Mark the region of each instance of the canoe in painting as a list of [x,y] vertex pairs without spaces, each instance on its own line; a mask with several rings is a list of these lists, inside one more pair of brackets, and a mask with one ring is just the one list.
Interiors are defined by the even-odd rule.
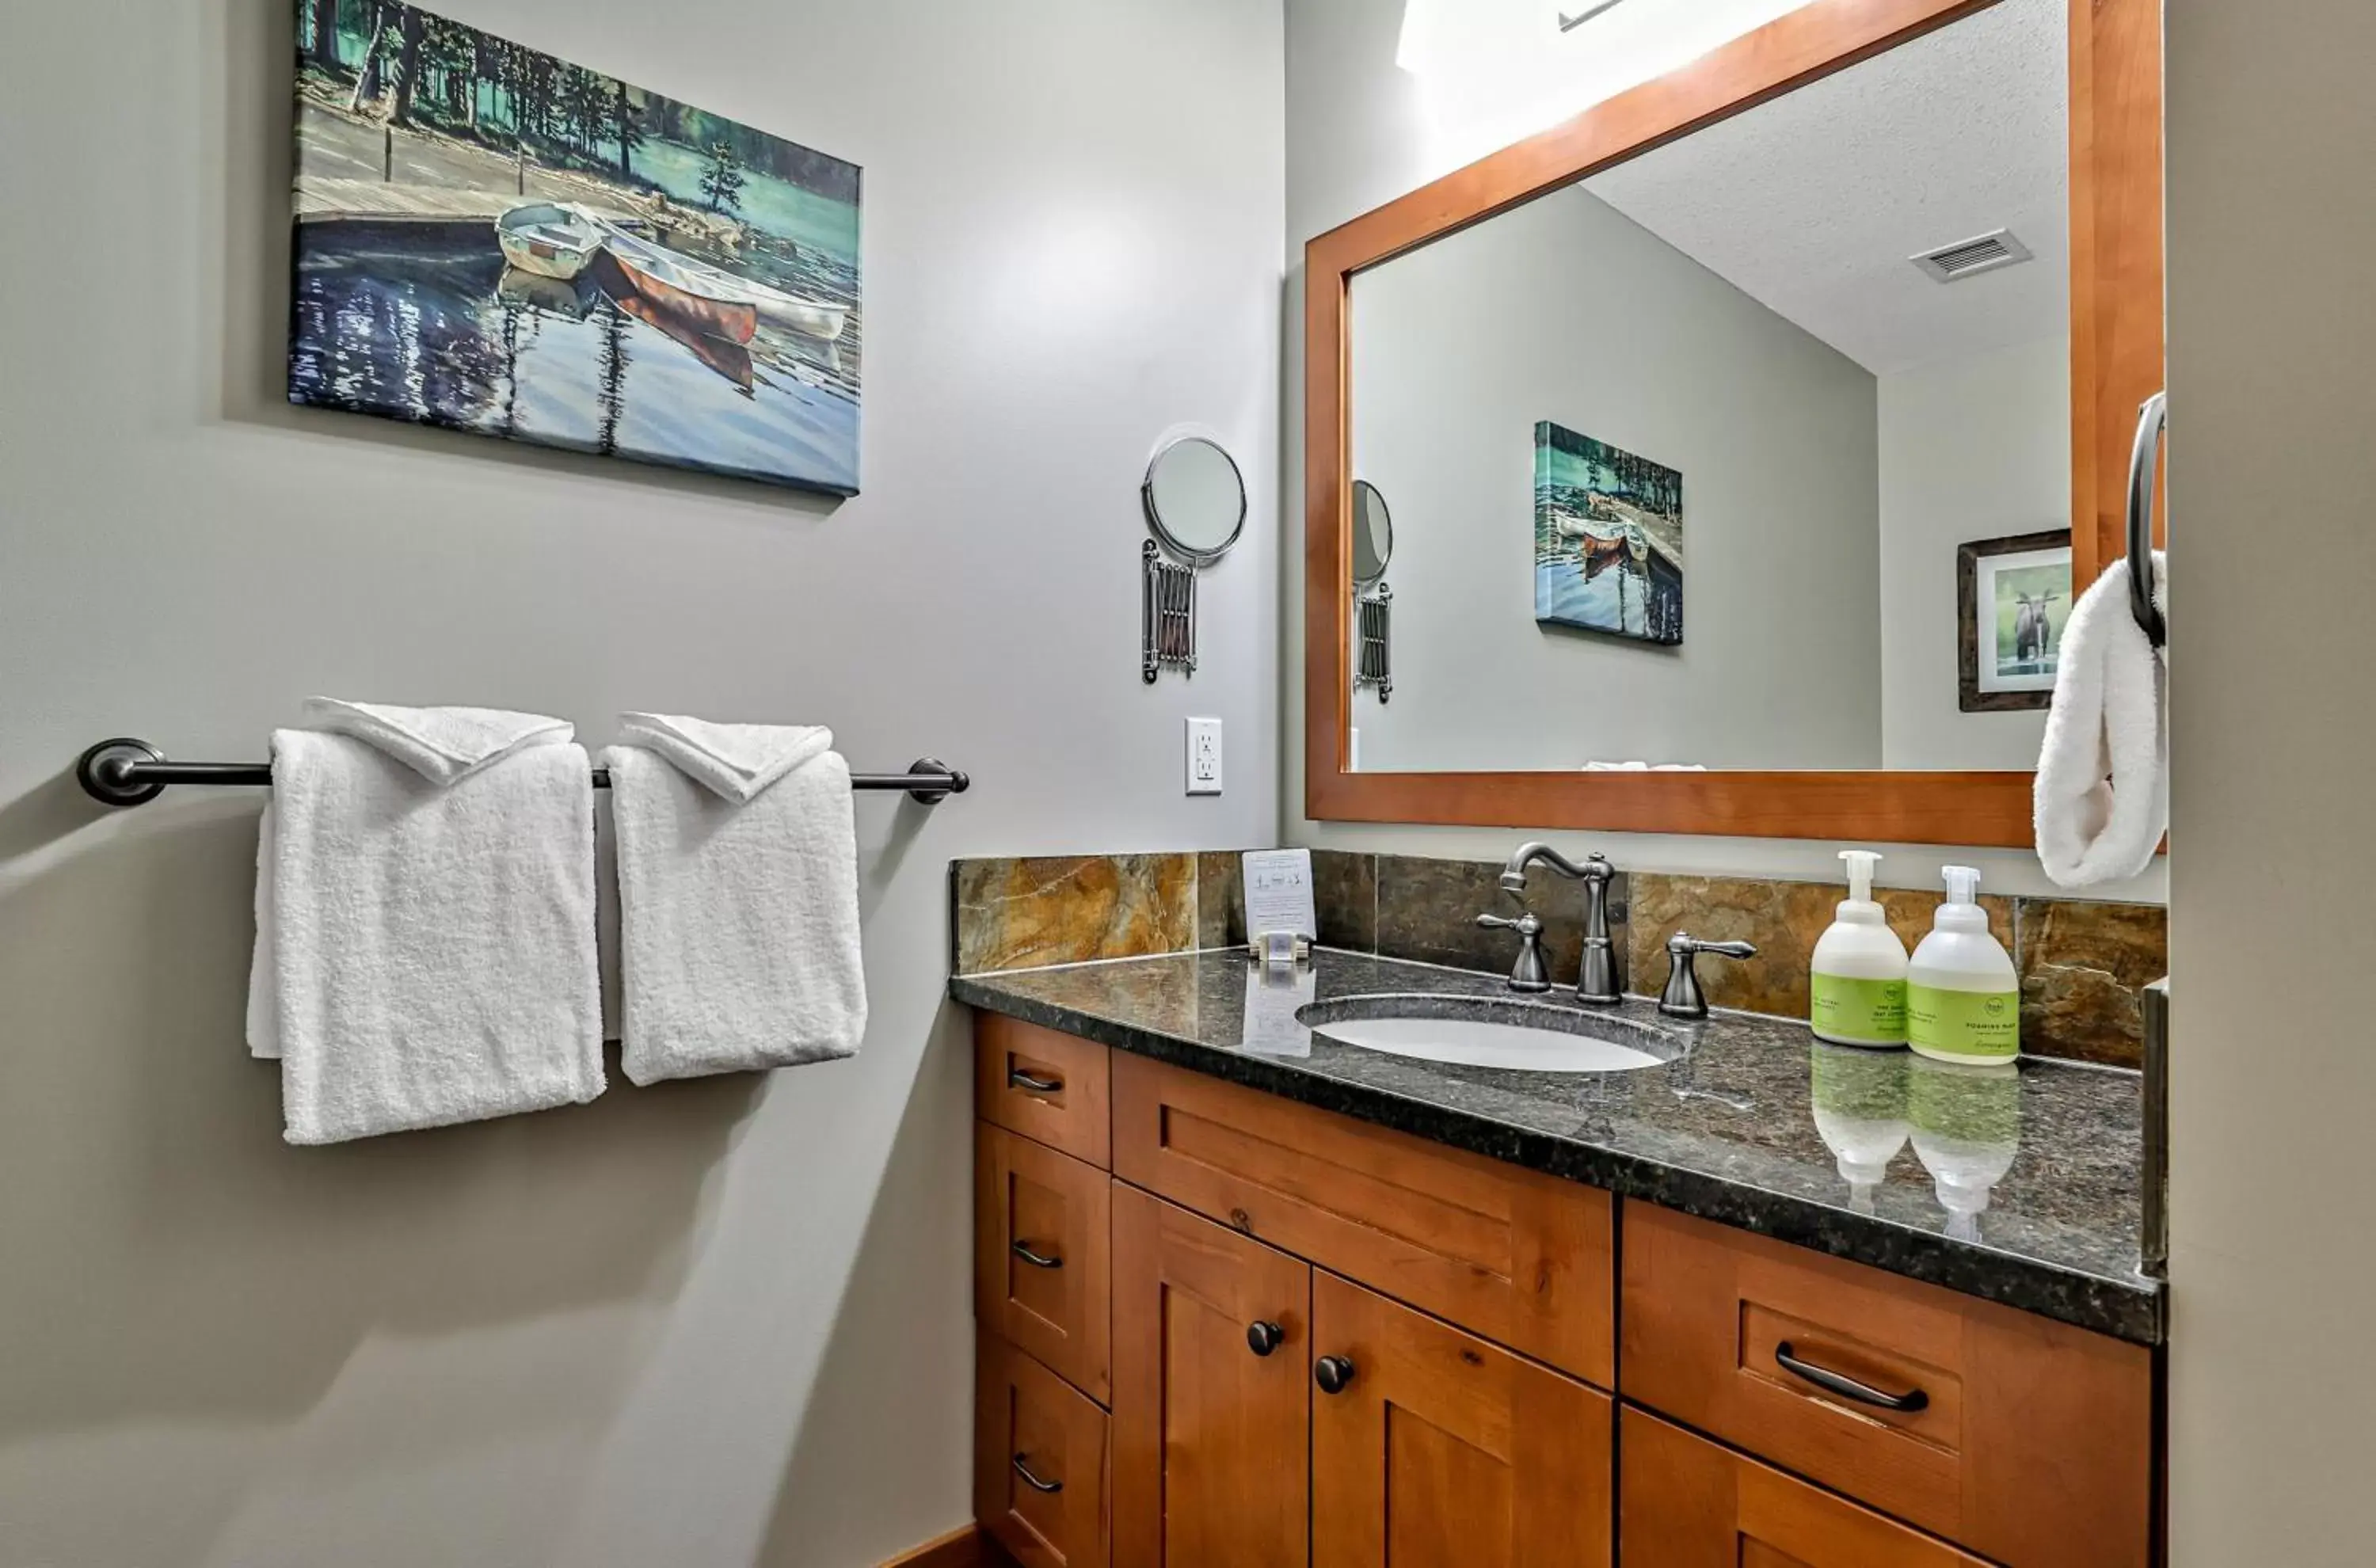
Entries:
[[615,298],[636,296],[655,311],[698,334],[721,339],[739,346],[747,346],[755,333],[758,313],[753,304],[702,292],[670,255],[655,247],[635,247],[633,253],[613,239],[603,246],[596,277]]
[[754,371],[750,351],[742,345],[719,337],[690,329],[678,318],[659,309],[640,294],[629,293],[618,297],[615,302],[622,311],[651,327],[690,351],[707,368],[733,383],[747,395],[754,386]]
[[826,342],[838,340],[846,326],[849,307],[835,303],[805,299],[734,274],[640,238],[613,224],[602,223],[609,249],[625,266],[652,273],[679,290],[722,303],[748,304],[756,312],[758,320],[768,326]]

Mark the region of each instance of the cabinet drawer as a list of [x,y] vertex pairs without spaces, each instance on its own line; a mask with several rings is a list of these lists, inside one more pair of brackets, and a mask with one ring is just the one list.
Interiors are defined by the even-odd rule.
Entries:
[[1665,1568],[1986,1568],[1980,1560],[1630,1408],[1621,1417],[1620,1553],[1622,1562]]
[[1612,1206],[1608,1194],[1123,1053],[1113,1060],[1115,1165],[1118,1176],[1366,1285],[1605,1387],[1612,1380]]
[[985,1123],[977,1123],[975,1313],[983,1330],[997,1333],[1101,1403],[1110,1403],[1111,1225],[1111,1181],[1105,1171]]
[[1108,1560],[1109,1422],[1105,1412],[1028,1357],[985,1332],[978,1343],[975,1513],[978,1524],[1026,1568],[1103,1568]]
[[976,1109],[981,1118],[1102,1169],[1111,1169],[1109,1050],[1100,1044],[997,1015],[980,1013],[976,1019]]
[[1625,1214],[1620,1385],[1625,1396],[2014,1568],[2052,1563],[2134,1568],[2148,1558],[2152,1369],[2146,1349],[1967,1297],[1632,1201]]

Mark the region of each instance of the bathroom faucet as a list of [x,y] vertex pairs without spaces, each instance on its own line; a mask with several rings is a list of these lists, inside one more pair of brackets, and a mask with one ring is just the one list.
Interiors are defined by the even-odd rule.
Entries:
[[1613,1004],[1622,1000],[1616,980],[1612,945],[1608,928],[1607,889],[1615,869],[1603,855],[1593,853],[1580,865],[1568,860],[1546,842],[1531,841],[1521,845],[1511,856],[1498,880],[1503,890],[1515,896],[1524,892],[1527,870],[1536,863],[1548,864],[1557,874],[1585,883],[1587,903],[1576,1000],[1586,1004]]

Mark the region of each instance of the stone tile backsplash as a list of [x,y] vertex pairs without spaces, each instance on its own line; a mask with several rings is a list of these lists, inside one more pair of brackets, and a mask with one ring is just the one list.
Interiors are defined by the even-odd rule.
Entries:
[[1199,944],[1198,859],[1194,853],[1160,853],[957,861],[951,869],[955,972],[970,973],[1184,951]]
[[[959,974],[1243,944],[1239,850],[962,861],[952,864],[953,934]],[[1761,951],[1750,961],[1702,957],[1698,973],[1712,1004],[1787,1017],[1807,1016],[1809,956],[1844,892],[1839,884],[1621,871],[1610,887],[1610,927],[1623,988],[1654,995],[1667,973],[1666,939],[1679,928],[1707,940],[1749,940]],[[2161,906],[1983,894],[1992,928],[2013,955],[2022,983],[2024,1051],[2132,1068],[2142,1062],[2141,987],[2167,973],[2167,913]],[[1513,934],[1475,925],[1478,912],[1516,913],[1520,901],[1498,887],[1500,863],[1313,850],[1315,905],[1322,944],[1335,948],[1505,974],[1516,953]],[[1523,903],[1545,921],[1544,941],[1555,982],[1572,984],[1578,970],[1585,906],[1583,886],[1538,868],[1530,874]],[[1930,928],[1940,893],[1883,888],[1876,895],[1909,949]]]

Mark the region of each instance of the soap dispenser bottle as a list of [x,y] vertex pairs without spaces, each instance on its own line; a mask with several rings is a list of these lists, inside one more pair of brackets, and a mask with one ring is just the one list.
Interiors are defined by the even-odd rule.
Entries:
[[1951,865],[1942,869],[1948,897],[1936,913],[1933,930],[1918,944],[1909,968],[1907,996],[1907,1042],[1916,1052],[1941,1062],[2002,1064],[2018,1056],[2019,986],[2013,961],[1989,929],[1986,914],[1976,901],[1981,873],[1974,867]]
[[1905,945],[1887,923],[1883,907],[1871,898],[1872,872],[1882,857],[1870,850],[1848,849],[1839,852],[1847,868],[1850,897],[1837,904],[1835,922],[1819,939],[1811,960],[1811,1024],[1816,1038],[1832,1043],[1871,1048],[1900,1048],[1907,1043],[1907,992],[1909,965]]

